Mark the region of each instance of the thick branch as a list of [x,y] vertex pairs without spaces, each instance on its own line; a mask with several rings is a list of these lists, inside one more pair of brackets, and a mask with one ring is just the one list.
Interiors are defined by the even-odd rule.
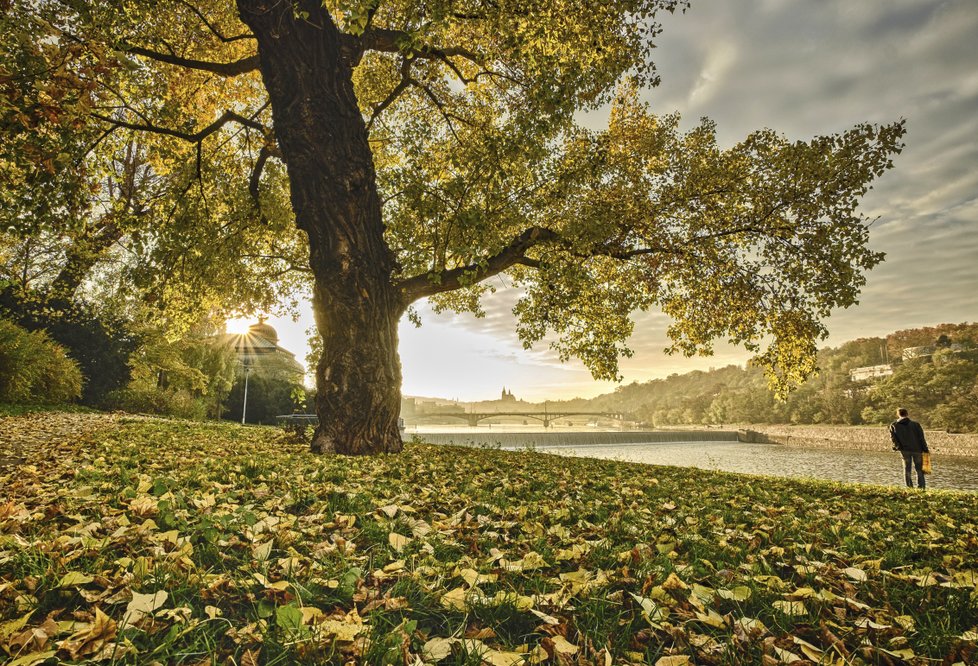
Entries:
[[97,114],[92,115],[97,118],[112,125],[136,131],[141,131],[175,137],[193,143],[198,143],[230,122],[235,122],[263,133],[267,133],[266,127],[252,118],[248,118],[232,111],[227,110],[214,122],[197,132],[193,133],[185,132],[165,127],[161,127],[147,123],[145,124],[133,123]]
[[136,46],[126,46],[122,49],[129,53],[165,63],[190,69],[205,71],[225,76],[232,77],[258,70],[260,62],[257,54],[235,61],[224,63],[191,59]]
[[401,79],[397,85],[383,101],[374,107],[367,125],[367,131],[371,129],[375,121],[383,111],[387,108],[412,84],[412,79],[410,75],[410,70],[412,59],[404,58],[400,69]]
[[557,233],[547,228],[534,226],[524,231],[498,253],[480,262],[463,267],[441,272],[431,272],[403,280],[398,286],[404,305],[409,304],[421,298],[458,289],[471,282],[473,277],[480,281],[498,274],[517,264],[535,266],[536,262],[526,258],[526,253],[532,248],[542,244],[560,241]]
[[249,190],[254,208],[259,217],[259,221],[265,226],[269,226],[269,221],[262,208],[260,196],[260,180],[267,160],[274,154],[267,144],[261,148],[251,175],[249,181]]
[[[363,49],[382,52],[397,53],[402,53],[402,45],[410,41],[412,37],[407,33],[402,31],[371,27],[364,32],[360,38]],[[427,45],[422,45],[412,50],[412,54],[415,58],[430,59],[444,59],[455,56],[464,58],[476,64],[482,65],[483,59],[476,53],[467,49],[459,47],[438,47]]]

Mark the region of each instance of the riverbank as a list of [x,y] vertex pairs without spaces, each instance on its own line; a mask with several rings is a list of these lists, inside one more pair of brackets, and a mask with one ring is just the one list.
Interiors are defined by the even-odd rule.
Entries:
[[[877,451],[890,451],[892,446],[886,426],[796,425],[751,425],[738,427],[740,441],[755,443],[773,443],[797,447]],[[925,435],[933,455],[978,456],[978,434],[968,433],[950,433],[934,430],[926,430]]]
[[[308,454],[307,447],[270,428],[121,417],[97,422],[88,434],[66,436],[55,446],[22,446],[23,464],[0,471],[0,654],[14,663],[262,663],[498,665],[535,664],[678,664],[879,663],[972,663],[978,652],[978,577],[968,561],[978,544],[975,496],[943,491],[909,495],[907,490],[743,475],[520,452],[409,443],[402,454],[358,459]],[[2,428],[29,427],[44,415],[32,415],[33,421],[3,420]]]

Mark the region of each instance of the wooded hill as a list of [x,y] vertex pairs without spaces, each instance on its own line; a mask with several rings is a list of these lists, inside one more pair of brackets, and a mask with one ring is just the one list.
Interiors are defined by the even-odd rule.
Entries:
[[[960,431],[978,431],[978,324],[964,323],[902,330],[883,337],[862,338],[818,351],[819,372],[781,402],[772,393],[760,368],[733,365],[709,371],[697,371],[619,387],[615,392],[593,398],[551,403],[551,408],[572,407],[596,411],[625,411],[653,425],[754,423],[843,424],[853,425],[889,422],[897,406],[907,407],[915,418],[928,427]],[[854,380],[849,372],[855,368],[889,364],[893,374],[868,380]],[[919,348],[917,358],[904,358],[904,349]]]

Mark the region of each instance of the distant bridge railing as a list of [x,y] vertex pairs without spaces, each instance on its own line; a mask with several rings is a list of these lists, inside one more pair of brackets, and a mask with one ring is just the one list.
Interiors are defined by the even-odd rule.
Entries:
[[573,416],[580,416],[597,417],[621,421],[632,420],[627,415],[620,413],[585,411],[565,411],[561,412],[428,412],[412,415],[407,418],[420,420],[431,417],[460,419],[467,422],[469,426],[475,427],[481,421],[496,417],[506,417],[529,418],[542,422],[544,428],[549,427],[553,421]]

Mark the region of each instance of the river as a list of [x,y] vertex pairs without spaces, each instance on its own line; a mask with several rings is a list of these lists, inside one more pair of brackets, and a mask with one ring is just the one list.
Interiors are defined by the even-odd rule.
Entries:
[[[550,428],[544,432],[543,427],[494,425],[490,427],[408,427],[406,436],[416,435],[433,443],[499,446],[505,449],[532,448],[554,454],[609,459],[650,464],[688,467],[731,472],[899,486],[904,485],[902,457],[896,452],[810,449],[772,444],[738,443],[730,431],[712,431],[653,433],[607,431],[591,428]],[[978,457],[946,456],[935,454],[933,458],[934,473],[927,476],[928,488],[978,491]],[[706,437],[715,441],[680,441],[685,435],[687,439]],[[674,441],[648,441],[656,439]]]

